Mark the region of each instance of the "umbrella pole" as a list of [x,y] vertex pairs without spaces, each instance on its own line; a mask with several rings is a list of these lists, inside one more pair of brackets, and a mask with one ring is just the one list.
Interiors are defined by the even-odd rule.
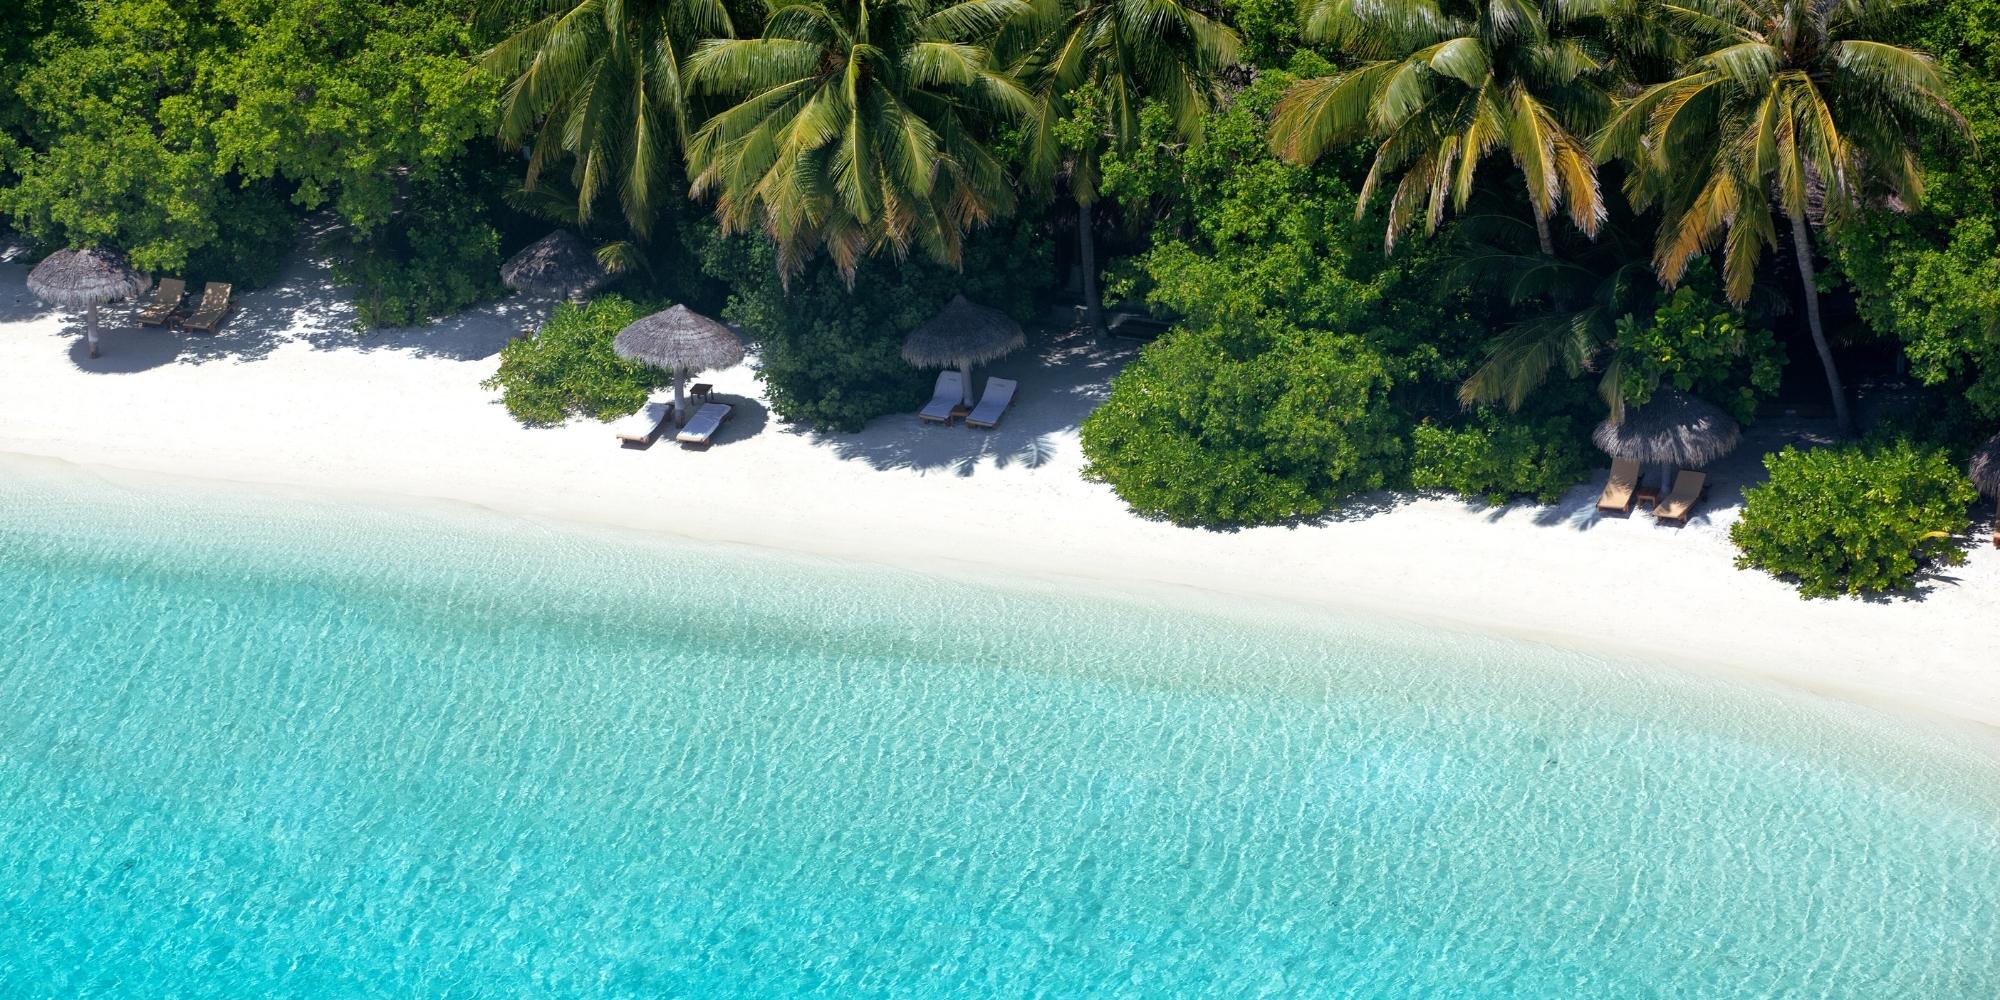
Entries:
[[961,359],[959,366],[962,377],[962,388],[963,404],[970,406],[975,404],[975,394],[973,380],[973,365],[969,360]]
[[97,330],[98,322],[98,306],[94,303],[88,306],[86,314],[86,335],[89,357],[94,359],[99,357]]
[[674,407],[676,426],[683,426],[686,421],[686,409],[684,391],[684,385],[686,373],[684,367],[676,366],[674,370]]

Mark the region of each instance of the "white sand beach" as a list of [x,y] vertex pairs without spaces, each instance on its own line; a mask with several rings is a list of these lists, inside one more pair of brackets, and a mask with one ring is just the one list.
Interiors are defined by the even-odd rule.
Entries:
[[79,317],[44,308],[25,288],[26,261],[16,250],[0,266],[0,453],[220,480],[463,501],[502,510],[886,563],[933,572],[1084,581],[1096,585],[1386,613],[1669,663],[1732,668],[1850,698],[1877,700],[2000,727],[2000,553],[1981,543],[1965,563],[1908,598],[1806,602],[1772,578],[1734,569],[1726,528],[1761,452],[1808,428],[1753,427],[1738,453],[1716,467],[1714,497],[1684,530],[1657,526],[1650,517],[1598,518],[1595,485],[1576,488],[1559,504],[1487,508],[1444,498],[1373,496],[1313,525],[1213,533],[1134,517],[1107,487],[1083,481],[1076,427],[1135,349],[1071,336],[1033,335],[1028,348],[990,370],[1021,381],[1019,398],[998,431],[920,426],[912,415],[883,417],[855,436],[795,432],[768,415],[749,365],[704,376],[738,411],[709,451],[620,449],[605,424],[581,420],[557,429],[522,429],[479,383],[496,369],[500,346],[537,322],[549,303],[510,298],[425,328],[360,333],[324,265],[301,257],[275,286],[245,294],[217,337],[133,327],[127,306],[108,309],[102,359],[86,358]]

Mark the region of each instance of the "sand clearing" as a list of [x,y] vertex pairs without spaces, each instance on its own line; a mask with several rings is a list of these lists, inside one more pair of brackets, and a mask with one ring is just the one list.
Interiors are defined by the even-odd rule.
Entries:
[[748,365],[703,376],[736,411],[707,452],[683,451],[667,439],[646,451],[620,449],[607,425],[589,421],[535,431],[518,426],[479,383],[496,369],[499,347],[537,322],[550,303],[511,298],[424,328],[359,334],[323,263],[301,256],[274,287],[243,294],[219,336],[181,335],[131,325],[122,306],[107,311],[102,359],[85,357],[78,318],[46,309],[25,290],[26,261],[16,252],[0,266],[0,452],[215,479],[450,499],[511,511],[889,563],[942,573],[976,570],[1153,592],[1161,586],[1217,595],[1391,613],[1664,661],[1727,666],[1841,695],[1879,699],[2000,727],[2000,554],[1982,545],[1946,577],[1926,581],[1918,598],[1804,602],[1777,580],[1734,569],[1726,529],[1760,452],[1811,428],[1751,428],[1740,452],[1713,469],[1714,494],[1684,530],[1657,526],[1648,515],[1603,519],[1593,510],[1598,484],[1577,488],[1555,506],[1519,504],[1495,510],[1447,499],[1375,495],[1311,526],[1220,532],[1183,529],[1134,517],[1108,488],[1081,480],[1077,427],[1133,348],[1033,335],[1027,349],[979,373],[1018,379],[1017,401],[996,431],[921,426],[912,414],[881,418],[855,436],[791,431],[768,414]]

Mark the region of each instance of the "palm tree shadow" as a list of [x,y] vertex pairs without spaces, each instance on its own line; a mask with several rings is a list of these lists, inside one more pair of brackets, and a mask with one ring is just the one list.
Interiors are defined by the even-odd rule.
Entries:
[[1014,401],[995,428],[987,430],[958,425],[944,426],[920,422],[915,414],[927,399],[911,399],[907,412],[876,418],[859,432],[851,434],[806,431],[814,444],[828,448],[843,460],[864,462],[878,470],[909,469],[922,473],[943,472],[962,477],[974,476],[981,466],[1040,468],[1051,462],[1084,418],[1109,395],[1109,381],[1137,352],[1138,344],[1107,339],[1101,343],[1083,330],[1031,330],[1027,351],[973,373],[983,387],[987,377],[1013,378],[1019,385]]

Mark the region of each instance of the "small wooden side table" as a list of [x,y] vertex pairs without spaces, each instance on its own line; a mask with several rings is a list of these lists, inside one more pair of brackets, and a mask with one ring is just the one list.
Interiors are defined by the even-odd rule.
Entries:
[[964,420],[972,411],[972,406],[962,403],[953,407],[950,412],[946,421],[947,425],[954,421]]

